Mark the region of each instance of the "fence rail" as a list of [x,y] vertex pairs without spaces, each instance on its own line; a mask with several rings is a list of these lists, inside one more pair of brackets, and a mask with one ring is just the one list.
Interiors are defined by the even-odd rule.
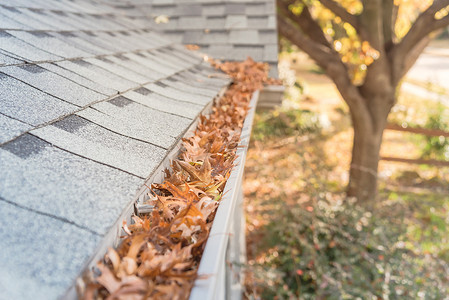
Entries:
[[[385,129],[389,130],[405,132],[417,134],[421,134],[427,136],[438,136],[449,137],[449,132],[443,130],[435,129],[430,129],[418,127],[404,127],[398,124],[388,123]],[[392,157],[382,156],[379,160],[394,162],[406,163],[411,164],[421,164],[437,166],[448,167],[449,165],[449,161],[436,160],[432,159],[412,159],[406,158]]]
[[440,136],[449,137],[449,132],[442,130],[434,129],[430,129],[418,127],[402,127],[401,125],[397,124],[396,124],[391,123],[387,124],[386,129],[390,130],[406,132],[420,134],[428,136]]

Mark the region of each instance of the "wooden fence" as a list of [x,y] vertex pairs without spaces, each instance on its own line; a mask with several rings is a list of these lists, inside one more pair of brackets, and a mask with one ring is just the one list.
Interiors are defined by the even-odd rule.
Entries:
[[[386,127],[386,130],[389,130],[405,132],[417,134],[421,134],[427,136],[437,136],[449,137],[449,132],[441,130],[435,129],[431,129],[416,127],[404,127],[398,124],[389,123]],[[381,160],[385,161],[398,162],[413,164],[423,164],[436,166],[440,166],[449,167],[449,161],[445,161],[430,159],[411,159],[395,157],[381,156]]]

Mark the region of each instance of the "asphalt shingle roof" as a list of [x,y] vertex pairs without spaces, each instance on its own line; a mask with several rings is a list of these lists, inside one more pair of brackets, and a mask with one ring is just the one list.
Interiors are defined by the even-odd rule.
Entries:
[[[146,19],[151,18],[153,28],[174,41],[185,44],[195,44],[201,47],[201,50],[215,58],[226,60],[243,60],[250,56],[257,61],[264,61],[269,63],[272,69],[270,75],[277,77],[278,45],[276,23],[276,17],[275,0],[188,0],[184,1],[172,0],[149,0],[132,2],[131,7],[138,7],[141,14],[138,18]],[[168,16],[168,22],[160,22],[157,16]]]
[[[5,0],[0,5],[0,299],[55,299],[65,294],[104,239],[124,208],[135,199],[146,178],[152,174],[200,113],[229,82],[227,78],[209,76],[218,73],[199,57],[169,39],[154,32],[150,19],[144,17],[139,5],[128,5],[122,1],[68,0]],[[195,16],[204,4],[197,4],[185,11],[175,7],[179,14]],[[146,1],[132,1],[144,5]]]

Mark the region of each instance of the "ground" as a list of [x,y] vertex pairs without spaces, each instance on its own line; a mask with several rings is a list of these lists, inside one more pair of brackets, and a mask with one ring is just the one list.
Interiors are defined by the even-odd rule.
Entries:
[[[429,299],[442,299],[448,296],[444,287],[449,277],[449,217],[449,168],[444,168],[394,163],[382,161],[379,168],[380,184],[378,203],[372,212],[377,218],[354,217],[357,222],[365,225],[354,230],[354,243],[361,247],[349,247],[350,241],[339,245],[336,238],[327,235],[334,225],[341,223],[335,204],[344,201],[344,188],[348,180],[347,171],[349,166],[352,133],[346,107],[341,100],[333,84],[302,54],[281,55],[281,66],[293,69],[296,73],[295,78],[304,93],[300,97],[298,90],[291,90],[283,108],[306,110],[316,112],[323,129],[298,132],[292,135],[272,134],[265,127],[270,113],[259,113],[256,120],[255,129],[247,160],[244,186],[247,218],[248,274],[247,297],[251,299],[277,297],[281,299],[335,299],[323,293],[320,297],[306,286],[320,283],[319,289],[323,291],[330,290],[334,296],[338,293],[332,289],[334,283],[339,293],[351,300],[369,290],[380,299],[401,297]],[[325,269],[330,265],[328,254],[324,248],[342,252],[367,249],[369,243],[375,243],[378,249],[367,253],[376,255],[367,268],[382,268],[375,272],[369,287],[364,287],[355,280],[338,279],[343,272],[350,278],[355,274],[352,266],[333,257],[332,265],[344,265],[343,271],[335,273],[333,269]],[[413,89],[404,88],[391,120],[423,125],[431,110],[437,109],[438,98],[423,99],[423,94],[412,94]],[[408,158],[418,158],[422,152],[423,138],[415,135],[386,130],[381,155]],[[438,265],[433,273],[436,277],[428,282],[420,277],[428,271],[425,266]],[[390,275],[408,264],[422,266],[405,274]],[[306,248],[308,234],[312,235],[312,250]],[[273,113],[275,117],[286,118],[282,109]],[[314,222],[326,230],[318,234]],[[406,82],[418,83],[416,77],[411,76]],[[304,257],[310,254],[313,258],[304,265]],[[326,260],[325,267],[319,268],[319,259]],[[372,235],[376,230],[385,231],[385,235]],[[342,229],[350,233],[355,224]],[[310,227],[311,231],[301,231],[302,226]],[[425,63],[418,62],[418,68],[424,68]],[[434,82],[433,87],[441,87],[440,82]],[[433,60],[430,53],[424,60]],[[310,218],[310,226],[304,223]],[[377,280],[383,281],[380,287]],[[366,260],[362,257],[359,264]],[[420,74],[419,69],[413,73]]]

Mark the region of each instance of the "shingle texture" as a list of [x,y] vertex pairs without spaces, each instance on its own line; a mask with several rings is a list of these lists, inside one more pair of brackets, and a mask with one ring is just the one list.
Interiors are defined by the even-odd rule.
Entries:
[[[270,75],[277,77],[277,41],[275,0],[191,0],[183,1],[179,0],[169,1],[149,0],[140,2],[130,1],[132,7],[138,7],[142,15],[135,17],[142,18],[152,17],[152,24],[154,29],[163,33],[174,41],[186,44],[195,44],[201,47],[201,50],[215,58],[226,60],[243,60],[250,56],[255,60],[268,62],[272,69]],[[160,22],[165,19],[159,16],[168,16],[168,22]]]
[[[153,173],[196,118],[230,80],[223,77],[209,76],[216,73],[202,58],[154,31],[152,18],[147,17],[147,1],[133,1],[134,5],[129,5],[124,1],[68,0],[5,0],[0,5],[0,299],[56,299],[65,295],[126,206],[133,201],[146,178]],[[203,4],[197,3],[184,11],[177,6],[172,7],[187,18],[202,17]]]

